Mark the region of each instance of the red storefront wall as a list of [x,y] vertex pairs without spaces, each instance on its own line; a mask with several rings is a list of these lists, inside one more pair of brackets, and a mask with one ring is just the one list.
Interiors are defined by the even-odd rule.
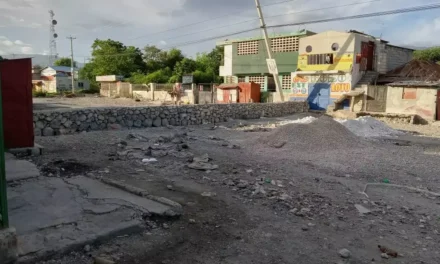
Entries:
[[2,97],[3,129],[4,127],[4,142],[6,148],[13,148],[34,147],[34,141],[33,116],[32,93],[32,62],[30,58],[26,59],[5,60],[0,61],[0,77]]

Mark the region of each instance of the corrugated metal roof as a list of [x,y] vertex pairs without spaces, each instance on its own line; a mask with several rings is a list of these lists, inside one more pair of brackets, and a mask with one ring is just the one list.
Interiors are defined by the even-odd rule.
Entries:
[[[55,70],[56,71],[69,72],[71,71],[71,67],[63,66],[50,66],[47,68],[51,68]],[[75,67],[74,70],[77,70]]]

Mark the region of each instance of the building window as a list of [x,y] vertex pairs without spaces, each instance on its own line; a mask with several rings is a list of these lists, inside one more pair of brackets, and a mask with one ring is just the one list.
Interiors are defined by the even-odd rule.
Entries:
[[306,52],[308,53],[312,52],[312,46],[308,45],[306,48]]
[[78,86],[79,88],[83,88],[84,87],[84,83],[82,82],[78,82]]
[[285,90],[290,90],[291,88],[291,76],[289,75],[283,75],[282,78],[282,89]]
[[402,99],[411,100],[416,99],[417,97],[417,89],[415,88],[403,88],[402,97]]
[[239,42],[237,46],[237,54],[240,55],[245,55],[258,54],[259,46],[259,41],[257,40],[255,41],[251,41]]
[[318,54],[308,55],[308,57],[307,55],[308,65],[318,65],[329,64],[333,64],[333,54],[329,54],[331,53],[327,54]]
[[238,77],[238,83],[243,82],[245,82],[245,79],[247,78],[243,77]]
[[229,84],[237,83],[237,79],[236,76],[226,76],[224,79],[224,83]]
[[265,82],[265,77],[263,76],[249,76],[249,82],[254,82],[258,84],[260,84],[261,91],[262,90],[264,90]]
[[283,37],[275,38],[271,39],[271,43],[272,51],[275,52],[291,52],[298,51],[299,47],[299,38],[295,36],[290,36],[292,37]]

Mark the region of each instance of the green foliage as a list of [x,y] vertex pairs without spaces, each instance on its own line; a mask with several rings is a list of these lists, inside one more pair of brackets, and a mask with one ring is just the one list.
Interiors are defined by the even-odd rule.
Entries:
[[138,72],[137,73],[133,73],[132,76],[129,80],[131,82],[137,84],[161,83],[167,83],[170,78],[172,73],[170,69],[168,68],[164,68],[166,69],[161,69],[146,75]]
[[112,40],[102,40],[96,39],[92,46],[92,59],[90,63],[93,64],[89,68],[93,72],[85,74],[90,76],[109,75],[121,75],[127,77],[129,77],[132,72],[143,71],[145,70],[145,64],[143,63],[141,51],[137,48],[132,46],[126,46],[120,42]]
[[96,39],[92,46],[92,59],[80,70],[79,75],[81,79],[86,79],[94,83],[97,75],[122,75],[129,78],[130,82],[138,84],[147,84],[152,82],[159,83],[164,83],[168,82],[173,83],[182,81],[183,74],[193,74],[195,78],[195,82],[220,82],[221,78],[218,75],[222,58],[223,48],[215,48],[211,52],[197,54],[196,59],[187,58],[183,55],[181,50],[174,48],[166,51],[151,45],[144,46],[143,52],[136,48],[131,46],[126,46],[120,42],[112,40],[102,40]]
[[33,97],[45,97],[47,96],[47,92],[43,91],[33,91],[32,93]]
[[[65,57],[63,57],[59,59],[54,62],[54,65],[57,66],[64,66],[71,67],[71,58]],[[74,67],[77,67],[77,63],[75,61],[74,63]]]
[[438,47],[433,47],[426,49],[422,50],[418,50],[414,52],[414,58],[422,60],[425,60],[435,62],[440,62],[440,46]]

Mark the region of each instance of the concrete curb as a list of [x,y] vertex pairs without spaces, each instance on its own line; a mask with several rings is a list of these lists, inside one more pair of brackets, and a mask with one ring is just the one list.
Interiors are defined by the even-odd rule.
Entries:
[[83,240],[71,245],[64,248],[61,248],[55,251],[49,252],[44,251],[42,252],[37,252],[31,255],[20,257],[16,263],[19,264],[32,264],[38,261],[44,261],[54,257],[60,257],[65,255],[71,252],[76,251],[82,250],[83,247],[87,245],[98,245],[110,240],[116,236],[127,235],[141,232],[145,230],[144,224],[139,222],[140,223],[134,223],[125,227],[115,231],[105,232],[96,235]]
[[181,215],[183,211],[181,204],[164,197],[155,196],[150,194],[146,191],[142,189],[117,181],[110,179],[96,177],[93,179],[98,179],[104,183],[109,185],[123,190],[138,196],[142,197],[161,203],[169,206],[173,208],[172,211],[167,211],[164,216],[168,216],[173,217]]

